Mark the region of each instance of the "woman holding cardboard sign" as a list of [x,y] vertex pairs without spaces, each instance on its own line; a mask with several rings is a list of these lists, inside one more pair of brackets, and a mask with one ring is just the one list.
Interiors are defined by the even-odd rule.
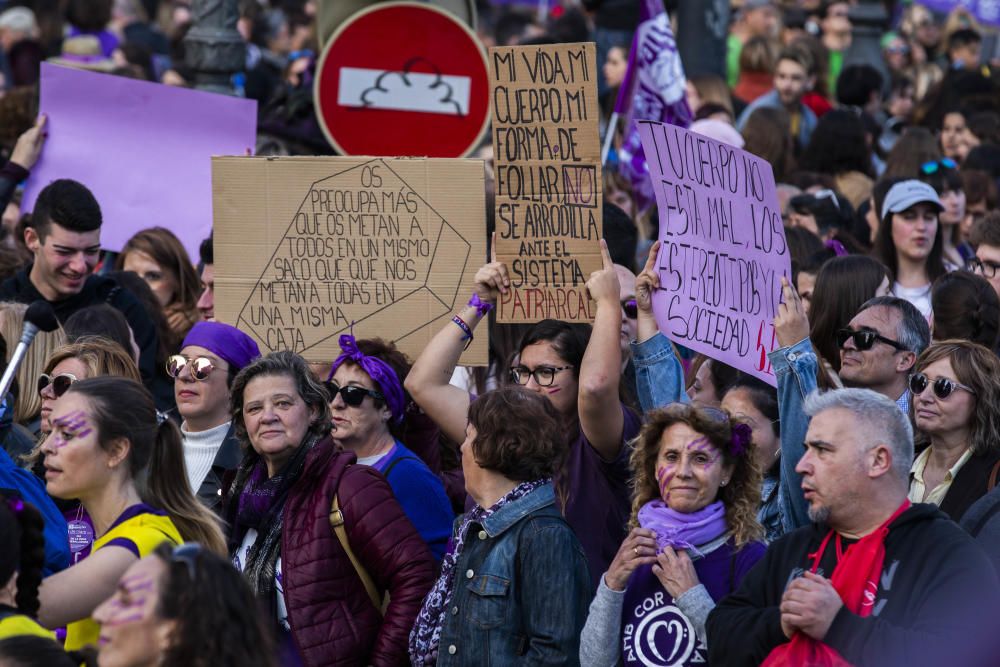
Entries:
[[[627,440],[638,434],[640,418],[618,400],[621,371],[620,331],[621,309],[618,279],[604,240],[601,241],[603,268],[593,273],[586,284],[590,297],[598,303],[593,327],[545,319],[530,328],[520,343],[518,363],[510,369],[510,381],[546,397],[562,416],[569,449],[555,476],[556,492],[561,510],[584,548],[594,589],[601,573],[606,570],[624,537],[630,499]],[[475,290],[468,304],[430,342],[415,363],[404,384],[416,403],[434,420],[448,437],[457,442],[464,441],[470,402],[470,394],[448,383],[463,350],[475,329],[503,293],[511,288],[506,266],[494,258],[477,272]]]

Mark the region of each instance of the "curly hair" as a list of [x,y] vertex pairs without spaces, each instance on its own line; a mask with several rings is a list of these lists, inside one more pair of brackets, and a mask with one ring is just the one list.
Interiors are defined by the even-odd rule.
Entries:
[[736,457],[729,449],[733,434],[733,429],[739,422],[720,410],[700,408],[685,404],[676,403],[648,414],[647,421],[634,443],[630,463],[633,476],[633,500],[629,528],[638,527],[638,510],[648,502],[661,498],[655,474],[656,462],[659,455],[662,437],[669,428],[677,424],[685,424],[696,432],[705,436],[714,447],[722,453],[724,464],[733,467],[733,473],[729,483],[719,489],[718,498],[725,506],[726,521],[737,548],[763,537],[764,531],[756,516],[761,499],[762,473],[755,461],[755,447],[753,443]]
[[488,393],[480,397],[470,405],[468,421],[478,431],[471,448],[476,462],[483,469],[493,471],[515,481],[531,481],[550,476],[560,467],[567,450],[567,443],[559,414],[548,399],[521,387],[506,387]]
[[161,664],[165,667],[215,667],[223,665],[239,665],[243,667],[271,667],[275,665],[272,633],[261,617],[259,606],[244,579],[229,560],[202,548],[182,557],[175,556],[175,550],[164,542],[153,554],[163,561],[167,571],[161,580],[158,613],[162,618],[175,620],[175,626]]
[[[980,455],[997,451],[1000,446],[1000,384],[997,379],[1000,375],[1000,360],[992,351],[981,345],[964,340],[951,339],[933,343],[918,358],[913,368],[914,372],[920,372],[936,361],[948,360],[954,370],[957,381],[973,389],[975,398],[975,408],[972,413],[970,426],[969,445],[974,455]],[[928,445],[930,441],[929,434],[915,428],[915,442],[918,448]]]

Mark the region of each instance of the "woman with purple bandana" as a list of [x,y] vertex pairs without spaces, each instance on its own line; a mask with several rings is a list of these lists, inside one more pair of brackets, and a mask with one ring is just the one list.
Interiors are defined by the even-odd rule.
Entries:
[[588,665],[691,665],[707,663],[705,620],[717,601],[736,589],[746,572],[764,555],[763,530],[755,517],[760,500],[761,473],[755,464],[751,429],[717,409],[675,404],[651,414],[636,443],[631,462],[636,481],[630,532],[601,581],[581,637],[581,663]]
[[332,364],[330,373],[324,385],[328,391],[334,429],[331,435],[337,444],[357,455],[358,463],[375,468],[386,478],[402,508],[438,561],[443,557],[451,531],[454,515],[441,481],[418,456],[404,445],[397,437],[405,415],[406,399],[398,374],[383,357],[391,354],[392,350],[381,341],[357,340],[351,335],[344,335],[339,338],[342,353]]

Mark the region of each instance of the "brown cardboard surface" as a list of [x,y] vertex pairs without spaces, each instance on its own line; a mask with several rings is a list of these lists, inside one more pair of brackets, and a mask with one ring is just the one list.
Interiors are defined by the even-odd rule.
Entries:
[[495,171],[497,258],[507,264],[514,289],[498,304],[498,322],[536,322],[546,318],[592,322],[595,305],[588,299],[584,285],[591,272],[602,268],[599,240],[602,235],[602,182],[598,123],[597,84],[598,71],[593,43],[491,48],[489,54]]
[[[340,354],[339,336],[352,328],[357,339],[377,337],[392,341],[413,360],[472,293],[474,275],[485,259],[485,203],[483,162],[478,160],[345,157],[217,157],[212,159],[213,189],[216,318],[239,327],[257,340],[263,353],[290,348],[312,362],[330,362]],[[461,359],[463,365],[487,365],[488,329],[483,326]]]

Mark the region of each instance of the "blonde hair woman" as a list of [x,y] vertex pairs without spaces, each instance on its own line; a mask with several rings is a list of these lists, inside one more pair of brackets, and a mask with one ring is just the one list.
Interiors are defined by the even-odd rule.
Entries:
[[[17,399],[13,406],[13,418],[16,423],[28,425],[39,417],[42,402],[36,386],[39,375],[43,372],[46,361],[54,350],[66,342],[66,335],[60,326],[55,331],[38,333],[18,369],[16,376],[19,389]],[[25,303],[0,302],[0,332],[7,344],[7,355],[4,361],[8,364],[22,333],[25,313],[28,307]]]

